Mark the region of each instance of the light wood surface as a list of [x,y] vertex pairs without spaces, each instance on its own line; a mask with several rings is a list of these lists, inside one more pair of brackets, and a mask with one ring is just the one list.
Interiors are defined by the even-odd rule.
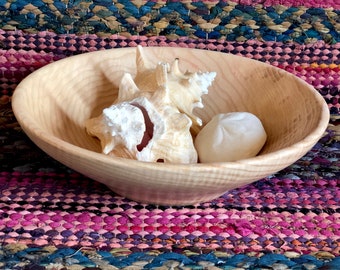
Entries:
[[110,157],[100,153],[99,141],[87,135],[84,126],[85,119],[100,115],[102,109],[111,104],[116,97],[119,83],[124,72],[135,73],[135,48],[114,49],[84,54],[67,58],[48,65],[29,75],[15,90],[13,98],[13,109],[18,121],[28,136],[44,151],[57,160],[75,170],[95,180],[103,183],[120,195],[142,202],[169,205],[181,205],[192,204],[213,199],[231,189],[245,185],[283,169],[303,156],[321,137],[327,126],[329,118],[329,110],[325,102],[315,89],[291,74],[260,62],[237,56],[217,52],[180,48],[150,47],[144,49],[146,56],[156,63],[160,61],[172,62],[175,58],[179,58],[181,69],[193,71],[217,71],[217,76],[208,94],[203,97],[205,107],[196,111],[206,124],[213,115],[221,112],[248,111],[260,118],[268,135],[267,142],[259,155],[253,158],[229,163],[194,164],[190,165],[141,162],[127,159]]

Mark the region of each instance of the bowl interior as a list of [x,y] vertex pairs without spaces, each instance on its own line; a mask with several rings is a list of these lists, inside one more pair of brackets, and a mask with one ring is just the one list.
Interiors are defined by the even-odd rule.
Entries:
[[[266,64],[240,57],[216,52],[197,50],[165,48],[144,48],[147,58],[155,63],[161,61],[172,62],[175,58],[179,58],[180,68],[184,70],[197,71],[217,71],[217,76],[207,95],[203,95],[204,108],[195,110],[206,124],[216,113],[239,111],[247,111],[257,115],[261,120],[269,137],[260,154],[270,153],[289,146],[302,140],[317,127],[322,116],[320,112],[324,109],[323,101],[310,86],[288,73]],[[22,87],[26,88],[22,93],[26,102],[21,104],[29,117],[34,121],[39,128],[47,133],[71,144],[96,152],[100,152],[99,142],[86,134],[83,123],[89,118],[100,115],[102,109],[112,104],[117,94],[119,82],[124,72],[135,74],[135,47],[127,49],[116,49],[81,55],[64,59],[45,67],[30,75]]]

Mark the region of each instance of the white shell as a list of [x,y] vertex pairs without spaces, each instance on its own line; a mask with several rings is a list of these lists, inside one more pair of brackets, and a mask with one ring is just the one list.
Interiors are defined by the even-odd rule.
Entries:
[[195,146],[198,152],[200,162],[224,162],[235,161],[256,156],[266,142],[267,135],[261,121],[253,114],[246,112],[232,112],[234,113],[221,114],[215,115],[202,129],[197,135],[195,139]]
[[138,45],[136,58],[137,72],[135,79],[128,73],[124,74],[121,81],[117,100],[98,117],[90,119],[86,122],[86,128],[88,133],[93,136],[98,137],[101,143],[103,153],[123,157],[152,162],[196,163],[198,158],[190,130],[192,124],[202,125],[201,119],[194,115],[193,108],[202,107],[201,95],[208,93],[208,89],[217,73],[188,72],[182,73],[178,66],[178,59],[175,60],[171,66],[167,63],[160,63],[154,67],[150,67],[144,58],[142,47]]

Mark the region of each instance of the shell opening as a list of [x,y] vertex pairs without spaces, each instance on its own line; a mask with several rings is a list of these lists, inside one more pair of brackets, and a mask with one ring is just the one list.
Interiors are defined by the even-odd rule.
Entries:
[[141,152],[148,144],[152,139],[153,138],[154,124],[153,124],[147,111],[144,107],[137,103],[132,103],[130,104],[141,110],[142,113],[144,118],[145,128],[144,134],[140,144],[136,146],[138,151]]

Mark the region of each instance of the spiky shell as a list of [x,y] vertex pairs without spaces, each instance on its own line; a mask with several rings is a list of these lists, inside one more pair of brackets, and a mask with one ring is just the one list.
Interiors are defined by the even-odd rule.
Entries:
[[197,154],[190,131],[193,124],[198,125],[202,124],[201,120],[192,112],[194,108],[203,106],[201,96],[208,93],[208,89],[217,73],[188,72],[182,73],[179,68],[177,59],[171,64],[159,62],[154,68],[145,60],[142,47],[138,45],[136,56],[137,73],[134,79],[130,73],[124,74],[119,87],[118,98],[109,108],[104,109],[101,115],[95,118],[89,119],[86,123],[87,132],[100,140],[103,153],[111,155],[151,162],[193,163],[197,162]]

